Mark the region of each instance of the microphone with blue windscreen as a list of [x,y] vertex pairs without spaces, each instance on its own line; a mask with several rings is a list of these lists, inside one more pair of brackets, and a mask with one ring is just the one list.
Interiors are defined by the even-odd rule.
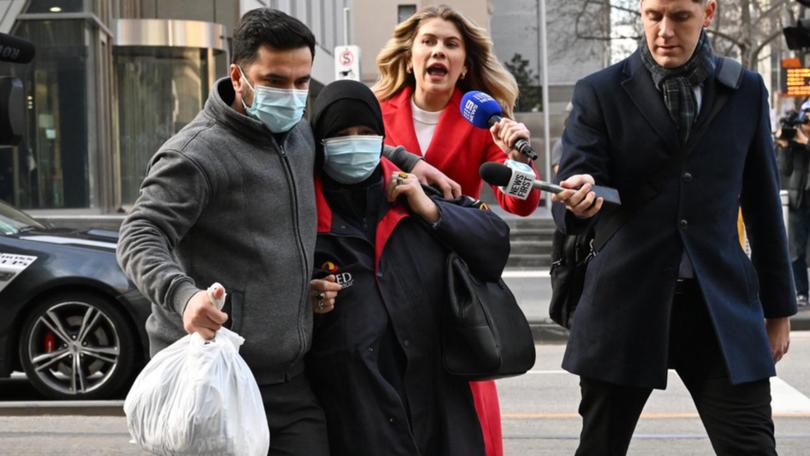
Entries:
[[[477,128],[488,129],[503,118],[503,112],[498,102],[492,96],[480,91],[468,91],[463,97],[460,103],[460,113],[465,119]],[[519,138],[511,147],[516,149],[532,160],[537,160],[537,155],[527,140],[523,138]]]

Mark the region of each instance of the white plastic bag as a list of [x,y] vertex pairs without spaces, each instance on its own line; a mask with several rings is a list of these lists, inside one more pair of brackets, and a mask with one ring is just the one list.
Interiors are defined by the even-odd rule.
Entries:
[[252,373],[237,351],[244,340],[241,336],[223,327],[217,331],[214,340],[206,341],[197,333],[185,336],[155,355],[138,376],[127,395],[124,406],[129,431],[135,442],[143,449],[158,455],[212,455],[265,456],[269,449],[270,435],[260,392]]

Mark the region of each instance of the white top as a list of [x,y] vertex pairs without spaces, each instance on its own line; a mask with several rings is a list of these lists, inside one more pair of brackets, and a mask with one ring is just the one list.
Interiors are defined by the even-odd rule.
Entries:
[[435,129],[444,110],[433,112],[422,110],[417,106],[411,96],[411,105],[413,116],[414,128],[423,157],[426,153],[430,144]]

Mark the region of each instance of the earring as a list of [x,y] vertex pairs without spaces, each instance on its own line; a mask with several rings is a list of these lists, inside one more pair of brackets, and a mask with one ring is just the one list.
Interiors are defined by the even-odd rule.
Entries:
[[464,80],[466,76],[467,72],[465,71],[461,73],[460,80]]
[[412,67],[409,63],[406,67],[406,72],[410,74],[411,72],[412,74]]

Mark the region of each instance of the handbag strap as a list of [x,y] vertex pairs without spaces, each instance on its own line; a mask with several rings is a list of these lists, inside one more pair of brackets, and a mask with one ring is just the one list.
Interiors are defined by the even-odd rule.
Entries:
[[[605,219],[595,231],[594,237],[591,247],[591,255],[596,255],[607,242],[634,214],[637,209],[660,193],[663,181],[673,168],[680,167],[696,144],[692,143],[690,147],[685,146],[681,147],[669,157],[638,191],[637,204],[623,205],[605,214]],[[737,89],[740,85],[743,72],[742,66],[735,60],[724,57],[720,59],[720,67],[717,78],[719,82],[732,89]],[[715,102],[707,119],[712,119],[725,104],[726,97],[718,97]]]

